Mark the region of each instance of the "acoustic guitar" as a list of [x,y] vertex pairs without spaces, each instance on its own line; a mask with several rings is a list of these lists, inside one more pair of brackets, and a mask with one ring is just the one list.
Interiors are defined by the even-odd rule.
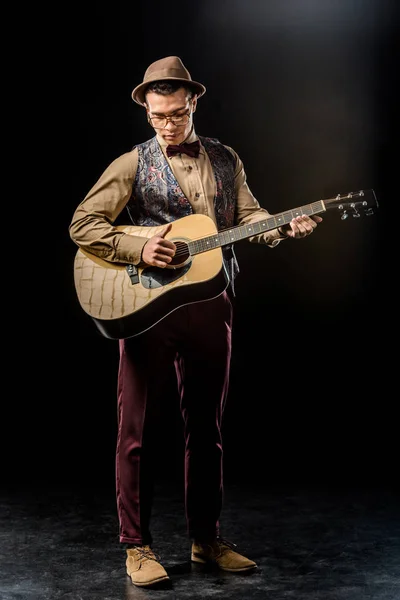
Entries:
[[[122,339],[136,336],[146,331],[179,307],[192,303],[212,299],[223,293],[230,281],[224,264],[222,248],[288,223],[298,215],[316,215],[333,208],[341,213],[341,220],[349,216],[358,217],[363,213],[367,215],[373,214],[378,204],[374,190],[369,189],[318,201],[274,215],[251,224],[245,224],[219,231],[210,217],[199,214],[190,215],[172,222],[172,229],[165,237],[176,244],[176,253],[172,262],[165,269],[149,266],[141,267],[106,261],[80,248],[76,254],[74,264],[74,282],[79,302],[84,311],[91,317],[103,336],[110,339]],[[116,228],[130,235],[151,238],[164,229],[165,225],[150,227],[141,227],[122,225]]]

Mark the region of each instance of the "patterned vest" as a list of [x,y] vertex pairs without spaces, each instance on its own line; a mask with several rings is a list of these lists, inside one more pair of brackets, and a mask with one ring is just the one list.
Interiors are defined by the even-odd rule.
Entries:
[[[188,215],[193,214],[193,210],[177,181],[155,137],[135,147],[138,149],[138,167],[131,197],[126,206],[132,223],[136,226],[151,226],[162,225]],[[214,207],[218,230],[226,229],[234,225],[235,217],[236,198],[234,184],[235,160],[231,153],[216,139],[199,136],[202,143],[209,157],[213,170],[216,183],[216,193],[214,199]],[[223,251],[224,260],[229,276],[233,292],[233,281],[239,271],[238,264],[232,246],[224,246]]]

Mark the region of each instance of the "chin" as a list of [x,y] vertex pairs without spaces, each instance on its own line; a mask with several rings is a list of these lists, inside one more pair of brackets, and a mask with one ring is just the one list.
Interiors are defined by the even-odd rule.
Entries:
[[179,144],[185,139],[181,136],[168,135],[164,136],[163,136],[166,142],[167,141],[169,143],[173,142],[175,144]]

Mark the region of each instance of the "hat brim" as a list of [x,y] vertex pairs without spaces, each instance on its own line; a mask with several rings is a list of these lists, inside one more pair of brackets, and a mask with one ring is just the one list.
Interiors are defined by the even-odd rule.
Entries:
[[150,84],[154,81],[181,81],[184,86],[193,87],[198,97],[202,96],[206,91],[206,87],[198,82],[186,79],[174,77],[170,77],[163,79],[158,78],[152,79],[138,85],[134,89],[131,94],[132,99],[137,103],[143,106],[145,105],[145,90],[149,84]]

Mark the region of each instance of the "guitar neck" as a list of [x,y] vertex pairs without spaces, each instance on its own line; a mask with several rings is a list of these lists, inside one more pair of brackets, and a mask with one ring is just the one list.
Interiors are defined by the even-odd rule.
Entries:
[[215,234],[191,241],[188,245],[191,256],[197,254],[228,245],[271,230],[283,225],[288,224],[295,217],[301,215],[306,215],[310,216],[327,211],[324,200],[319,201],[277,214],[251,224],[244,224],[220,231]]

